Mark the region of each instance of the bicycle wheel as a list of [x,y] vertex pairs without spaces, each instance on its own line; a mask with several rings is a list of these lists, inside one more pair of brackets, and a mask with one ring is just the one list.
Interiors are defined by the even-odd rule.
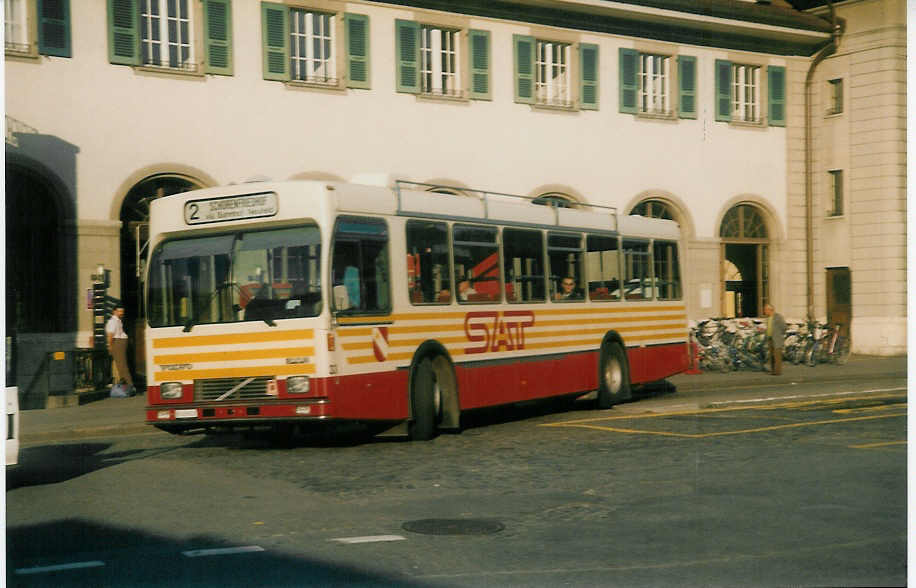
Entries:
[[807,366],[812,367],[816,365],[819,360],[819,355],[820,341],[814,341],[807,346],[804,353],[804,362]]

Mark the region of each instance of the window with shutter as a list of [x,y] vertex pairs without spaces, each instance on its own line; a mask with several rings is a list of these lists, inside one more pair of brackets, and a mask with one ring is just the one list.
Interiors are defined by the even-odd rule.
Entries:
[[580,107],[583,109],[594,110],[598,110],[599,102],[599,50],[597,45],[587,44],[582,43],[579,48],[580,50]]
[[411,21],[397,20],[395,24],[396,28],[397,77],[396,86],[398,92],[420,93],[419,74],[419,25]]
[[767,68],[768,70],[768,121],[770,126],[785,126],[786,112],[786,91],[785,68],[780,66],[771,66]]
[[31,41],[33,33],[31,33],[28,12],[28,5],[26,0],[4,0],[4,13],[5,51],[17,54],[28,54],[32,49]]
[[697,90],[696,87],[696,58],[691,56],[678,56],[678,82],[679,86],[678,107],[678,113],[681,118],[689,118],[693,119],[697,118],[696,99]]
[[70,21],[69,0],[38,0],[38,36],[39,54],[50,55],[62,57],[71,57]]
[[264,79],[273,80],[289,80],[289,56],[288,45],[289,41],[288,8],[281,4],[262,2],[262,35],[263,75]]
[[732,66],[731,62],[723,60],[716,60],[715,65],[716,100],[715,111],[717,121],[731,121],[731,100],[732,78]]
[[365,15],[353,14],[348,13],[344,15],[345,21],[347,56],[347,87],[358,88],[366,89],[370,88],[369,67],[369,17]]
[[472,30],[469,33],[471,55],[470,90],[469,94],[470,98],[487,100],[491,99],[490,86],[490,31]]
[[232,44],[231,0],[207,0],[204,4],[205,16],[204,15],[206,51],[205,69],[206,73],[225,75],[232,75],[233,71]]
[[109,50],[109,62],[117,64],[136,65],[140,63],[139,54],[139,6],[135,0],[108,0]]
[[535,43],[533,37],[514,35],[513,40],[514,49],[515,101],[521,103],[534,103],[534,63]]
[[619,111],[625,113],[637,113],[638,74],[638,60],[639,54],[636,50],[621,48],[619,52]]

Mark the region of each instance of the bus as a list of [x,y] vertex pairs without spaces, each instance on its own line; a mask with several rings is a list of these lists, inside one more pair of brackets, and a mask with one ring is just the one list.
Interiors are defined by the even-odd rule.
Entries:
[[285,432],[302,429],[317,421],[356,421],[375,427],[376,432],[427,441],[440,431],[459,430],[463,411],[561,396],[596,394],[600,409],[630,399],[632,386],[660,380],[688,369],[688,328],[679,253],[680,229],[674,221],[618,215],[613,208],[545,206],[523,196],[397,180],[378,185],[323,181],[258,182],[198,190],[157,199],[151,203],[149,255],[145,270],[147,389],[146,423],[170,432],[271,428]]

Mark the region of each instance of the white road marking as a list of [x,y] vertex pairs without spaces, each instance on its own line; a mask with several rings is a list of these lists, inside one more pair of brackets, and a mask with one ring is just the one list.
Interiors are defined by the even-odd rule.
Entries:
[[47,573],[65,570],[90,568],[95,567],[100,567],[105,565],[103,561],[94,560],[92,561],[76,562],[63,564],[26,568],[20,568],[15,570],[15,574],[20,575],[25,575]]
[[246,546],[223,548],[218,548],[195,550],[184,551],[181,553],[187,557],[202,557],[220,555],[228,555],[245,553],[260,552],[266,551],[263,548],[257,545],[249,545],[251,546]]
[[398,535],[378,535],[376,536],[349,537],[332,539],[328,540],[346,544],[352,544],[378,542],[395,541],[406,540],[405,537]]

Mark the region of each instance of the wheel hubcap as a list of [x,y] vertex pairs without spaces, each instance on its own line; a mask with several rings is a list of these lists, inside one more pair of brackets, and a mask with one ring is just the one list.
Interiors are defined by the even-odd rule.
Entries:
[[604,372],[605,384],[611,394],[616,394],[620,391],[622,383],[622,371],[620,363],[616,357],[612,357],[607,361]]

